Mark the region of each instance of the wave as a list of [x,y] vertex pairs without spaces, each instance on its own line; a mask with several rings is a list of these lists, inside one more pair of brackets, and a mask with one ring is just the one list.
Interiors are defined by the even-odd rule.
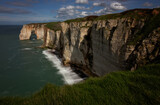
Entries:
[[43,51],[43,53],[48,60],[52,62],[53,66],[57,68],[58,69],[60,74],[63,76],[65,83],[66,84],[71,84],[69,85],[77,83],[83,80],[83,78],[79,77],[78,74],[77,74],[74,72],[73,71],[71,68],[72,67],[66,67],[62,65],[61,60],[62,59],[60,59],[55,55],[52,53],[51,54],[51,50],[47,50]]
[[24,48],[21,50],[32,50],[32,48]]

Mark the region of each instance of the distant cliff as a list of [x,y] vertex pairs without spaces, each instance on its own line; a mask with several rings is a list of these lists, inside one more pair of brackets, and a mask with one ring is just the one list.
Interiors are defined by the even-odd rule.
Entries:
[[44,46],[49,47],[55,49],[60,54],[63,59],[63,63],[66,65],[70,64],[75,66],[81,69],[86,73],[89,71],[98,75],[103,75],[110,72],[123,69],[127,69],[134,70],[138,67],[146,64],[152,62],[157,61],[160,55],[160,13],[160,9],[134,9],[136,10],[127,11],[117,14],[105,15],[97,17],[98,16],[93,16],[65,21],[65,22],[48,23],[47,25],[43,24],[36,24],[24,25],[21,31],[20,38],[22,40],[29,39],[32,30],[34,30],[37,35],[38,39],[44,39]]
[[23,27],[19,36],[19,39],[22,40],[26,40],[30,39],[31,33],[33,31],[35,31],[36,36],[37,34],[37,39],[43,39],[44,35],[45,31],[44,33],[45,25],[46,24],[29,24],[27,25],[23,25]]

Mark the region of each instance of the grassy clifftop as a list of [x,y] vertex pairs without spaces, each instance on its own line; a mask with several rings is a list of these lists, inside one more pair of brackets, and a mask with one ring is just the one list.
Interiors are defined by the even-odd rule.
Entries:
[[46,27],[52,30],[56,31],[61,30],[61,27],[60,22],[50,22],[46,24]]
[[24,98],[20,97],[12,97],[0,98],[0,104],[3,105],[56,105],[159,105],[160,103],[160,64],[155,64],[157,65],[149,65],[138,69],[137,71],[133,72],[128,71],[116,72],[108,74],[106,76],[98,78],[91,78],[81,83],[70,86],[66,85],[61,87],[55,86],[51,84],[46,85],[41,91],[33,95],[34,96]]
[[125,11],[120,13],[110,14],[98,16],[89,16],[81,18],[79,18],[68,20],[64,21],[68,23],[73,22],[77,22],[90,21],[105,20],[111,19],[122,18],[130,18],[139,19],[143,19],[151,16],[157,13],[152,11],[159,11],[160,13],[160,8],[156,8],[154,9],[136,9]]

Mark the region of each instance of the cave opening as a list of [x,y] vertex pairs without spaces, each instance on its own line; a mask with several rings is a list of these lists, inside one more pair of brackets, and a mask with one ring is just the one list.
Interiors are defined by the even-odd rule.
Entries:
[[34,30],[32,30],[30,38],[30,40],[37,40],[37,35],[36,35]]

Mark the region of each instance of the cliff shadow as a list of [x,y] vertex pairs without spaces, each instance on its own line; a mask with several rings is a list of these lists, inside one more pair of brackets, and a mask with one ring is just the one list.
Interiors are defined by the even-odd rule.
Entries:
[[[80,36],[81,34],[80,29],[78,32],[75,38],[75,42],[73,46],[71,43],[72,50],[71,55],[71,61],[70,63],[72,68],[77,70],[74,71],[76,72],[83,72],[80,75],[84,74],[90,76],[98,76],[92,72],[91,71],[92,65],[93,55],[91,50],[92,48],[92,44],[90,35],[91,33],[92,27],[90,27],[87,31],[85,35],[81,36]],[[73,37],[72,35],[71,37]]]

